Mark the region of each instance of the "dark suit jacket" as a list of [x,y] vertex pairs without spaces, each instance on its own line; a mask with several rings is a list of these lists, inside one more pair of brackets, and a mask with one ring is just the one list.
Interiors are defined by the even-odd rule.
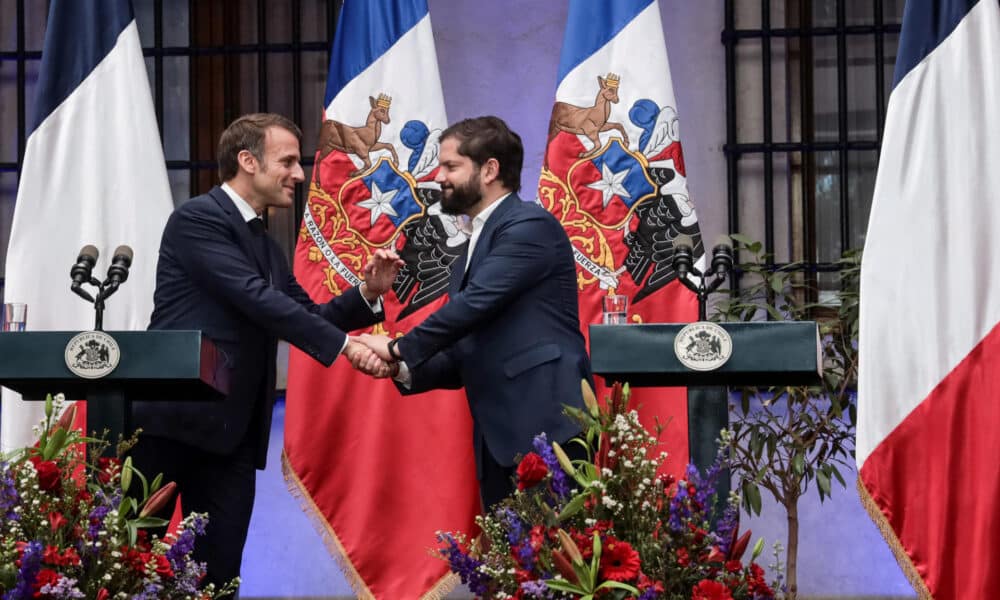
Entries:
[[225,356],[229,370],[230,392],[223,402],[185,402],[183,398],[168,402],[136,402],[133,406],[134,423],[147,434],[180,441],[214,453],[228,454],[249,434],[255,440],[258,469],[264,466],[274,397],[276,340],[283,338],[325,365],[333,363],[344,344],[346,331],[368,326],[383,319],[372,311],[355,288],[323,305],[314,304],[296,281],[278,245],[266,235],[267,262],[251,230],[231,200],[219,186],[207,194],[190,199],[171,215],[163,233],[159,254],[154,308],[149,329],[199,330],[216,343]]
[[[562,414],[564,404],[582,408],[581,379],[593,380],[579,323],[576,272],[571,245],[560,223],[540,205],[522,202],[516,194],[511,194],[491,213],[476,244],[468,270],[464,271],[465,255],[454,262],[449,302],[398,341],[397,348],[412,373],[411,389],[399,388],[406,394],[434,389],[465,387],[475,426],[500,465],[512,466],[516,454],[529,452],[534,436],[544,431],[550,441],[564,441],[578,433],[581,427]],[[476,435],[477,465],[482,450],[478,445],[480,435]]]

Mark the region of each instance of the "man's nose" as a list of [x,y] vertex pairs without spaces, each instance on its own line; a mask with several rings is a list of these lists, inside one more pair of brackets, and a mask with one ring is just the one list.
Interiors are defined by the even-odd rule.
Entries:
[[443,184],[444,183],[446,179],[442,169],[439,168],[435,176],[434,181],[439,184]]
[[[297,162],[294,170],[292,176],[296,183],[300,183],[304,181],[305,177],[304,176],[304,171],[301,165]],[[318,165],[315,167],[318,168]]]

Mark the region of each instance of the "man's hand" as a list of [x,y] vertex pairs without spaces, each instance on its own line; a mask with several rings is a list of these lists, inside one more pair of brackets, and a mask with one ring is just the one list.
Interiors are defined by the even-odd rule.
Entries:
[[387,249],[377,249],[363,271],[364,283],[361,288],[361,292],[369,302],[373,302],[382,294],[386,293],[391,287],[399,271],[405,263],[394,251]]
[[390,365],[379,357],[374,351],[357,341],[356,338],[351,338],[344,350],[344,355],[351,363],[354,368],[363,373],[378,378],[386,378],[398,371],[398,367],[392,368],[396,365]]
[[363,334],[356,338],[359,342],[372,351],[378,358],[387,363],[394,362],[390,354],[388,348],[388,343],[392,340],[388,336],[380,335]]

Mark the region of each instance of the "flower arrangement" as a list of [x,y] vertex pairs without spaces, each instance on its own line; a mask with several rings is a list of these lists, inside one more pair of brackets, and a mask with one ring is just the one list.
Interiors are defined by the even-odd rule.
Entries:
[[657,471],[666,454],[657,451],[657,437],[641,427],[636,410],[628,411],[628,387],[616,385],[605,407],[599,407],[588,384],[583,384],[586,410],[566,409],[582,424],[583,438],[570,441],[586,446],[588,460],[571,461],[558,443],[549,443],[543,434],[535,438],[534,450],[518,462],[516,492],[477,520],[483,535],[475,541],[462,534],[438,533],[439,553],[476,596],[481,598],[552,599],[572,598],[723,600],[761,600],[774,598],[772,587],[765,581],[763,570],[755,561],[763,548],[763,540],[757,543],[748,562],[742,560],[751,536],[749,530],[740,537],[736,522],[738,498],[731,497],[722,514],[714,515],[715,483],[723,465],[721,458],[703,475],[691,465],[681,481]]
[[[175,484],[161,485],[161,476],[150,482],[123,455],[134,443],[134,439],[118,444],[118,458],[98,458],[108,447],[107,440],[86,438],[71,427],[76,408],[60,411],[64,398],[46,398],[46,409],[38,443],[0,460],[0,597],[4,600],[51,599],[126,600],[194,598],[206,600],[234,593],[238,580],[218,590],[212,585],[199,589],[205,566],[191,559],[196,535],[203,534],[208,516],[194,513],[182,520],[177,531],[162,538],[149,535],[146,529],[166,526],[165,520],[151,517],[173,499]],[[85,443],[93,459],[86,460]],[[63,412],[57,422],[52,417],[59,412]]]

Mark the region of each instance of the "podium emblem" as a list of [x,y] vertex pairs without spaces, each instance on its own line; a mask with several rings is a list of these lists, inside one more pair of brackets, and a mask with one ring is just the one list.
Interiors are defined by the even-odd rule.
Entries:
[[700,321],[686,325],[675,337],[674,346],[675,355],[682,364],[695,371],[709,371],[717,369],[726,363],[732,354],[732,339],[728,332],[716,323]]
[[90,379],[99,379],[113,372],[120,362],[120,349],[113,337],[102,331],[85,331],[74,336],[67,344],[64,354],[66,364],[70,371],[81,378]]

